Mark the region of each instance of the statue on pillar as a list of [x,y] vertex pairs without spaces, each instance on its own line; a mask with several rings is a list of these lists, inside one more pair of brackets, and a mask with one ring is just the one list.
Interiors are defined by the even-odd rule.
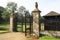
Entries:
[[35,8],[38,9],[38,3],[36,1],[35,6]]

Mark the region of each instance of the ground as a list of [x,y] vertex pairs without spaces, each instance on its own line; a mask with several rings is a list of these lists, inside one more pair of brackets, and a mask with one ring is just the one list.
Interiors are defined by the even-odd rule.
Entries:
[[18,32],[11,32],[13,33],[8,33],[0,34],[0,40],[26,40],[24,33]]

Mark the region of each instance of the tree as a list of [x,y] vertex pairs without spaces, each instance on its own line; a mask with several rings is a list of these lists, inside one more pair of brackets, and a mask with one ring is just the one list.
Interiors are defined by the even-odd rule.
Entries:
[[2,22],[9,22],[10,15],[8,11],[6,10],[8,9],[5,9],[2,14],[2,17],[4,21]]
[[24,17],[23,17],[25,14],[26,8],[24,6],[20,6],[18,10],[18,15],[17,13],[18,17],[17,15],[18,21],[19,22],[23,21],[22,20],[22,16],[24,20]]
[[[28,16],[29,18],[30,14],[28,10],[25,10],[27,9],[23,6],[20,6],[18,10],[18,21],[21,22],[22,22],[22,17],[23,19],[23,23],[25,19],[25,14],[27,18]],[[27,21],[29,19],[28,17]]]
[[27,24],[30,20],[31,15],[30,14],[28,10],[26,11],[25,12],[25,16]]
[[30,17],[30,14],[28,10],[25,11],[25,16],[28,17]]
[[4,7],[0,6],[0,17],[1,17],[4,10]]
[[8,1],[7,6],[4,10],[2,14],[2,18],[4,19],[4,22],[9,22],[10,14],[15,12],[17,8],[17,4],[13,2],[9,2]]
[[0,7],[0,22],[1,24],[3,19],[2,18],[2,14],[5,8],[1,6]]
[[42,15],[40,18],[40,23],[44,23],[44,19]]
[[18,10],[18,14],[20,15],[24,15],[26,10],[27,9],[23,6],[20,6]]
[[10,14],[11,13],[13,12],[14,13],[16,11],[17,7],[17,3],[12,2],[8,2],[7,7],[7,12],[8,10]]

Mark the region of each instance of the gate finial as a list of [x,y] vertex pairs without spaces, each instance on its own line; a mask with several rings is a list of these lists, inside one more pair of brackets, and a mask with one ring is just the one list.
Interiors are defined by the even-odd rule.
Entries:
[[38,3],[36,1],[35,3],[35,7],[37,10],[38,7]]

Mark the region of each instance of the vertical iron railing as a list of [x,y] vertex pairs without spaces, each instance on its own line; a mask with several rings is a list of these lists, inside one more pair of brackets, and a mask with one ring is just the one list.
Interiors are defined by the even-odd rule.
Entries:
[[25,15],[25,37],[26,35],[26,13]]
[[[32,18],[30,14],[27,18],[26,14],[25,14],[25,36],[27,36],[27,33],[31,34],[32,33]],[[27,29],[29,32],[27,32]],[[29,19],[29,20],[28,19]],[[28,20],[28,21],[27,20]],[[28,27],[27,27],[28,26]]]

